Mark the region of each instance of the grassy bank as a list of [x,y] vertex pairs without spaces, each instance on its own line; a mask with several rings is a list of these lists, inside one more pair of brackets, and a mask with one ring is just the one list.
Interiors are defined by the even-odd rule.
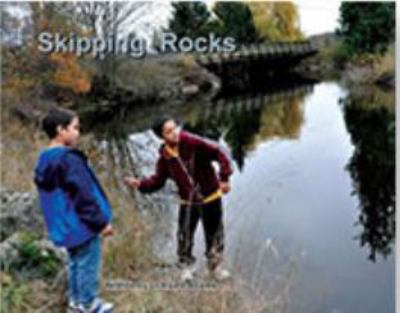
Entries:
[[[149,244],[151,233],[151,226],[141,218],[135,208],[135,204],[128,192],[121,190],[121,185],[115,182],[114,176],[109,174],[113,172],[112,164],[104,164],[109,161],[99,150],[98,142],[89,135],[83,135],[80,147],[87,152],[111,201],[114,211],[114,219],[115,235],[104,241],[103,277],[133,277],[145,270],[151,265],[152,257]],[[47,140],[34,124],[22,121],[14,116],[5,104],[2,114],[1,167],[2,188],[26,192],[36,193],[33,181],[33,170],[39,151],[47,145]],[[32,279],[21,274],[16,277],[10,272],[2,272],[2,301],[3,307],[0,312],[48,312],[61,312],[60,305],[64,300],[64,293],[66,281],[65,276],[65,268],[59,267],[59,275],[49,279]],[[51,288],[55,282],[58,288]]]
[[[255,291],[238,277],[235,281],[219,285],[206,279],[202,282],[211,282],[210,289],[190,288],[166,290],[153,289],[125,290],[114,291],[107,288],[107,281],[120,279],[145,283],[178,283],[178,279],[167,271],[163,275],[153,274],[164,265],[154,254],[151,248],[152,234],[157,231],[151,221],[145,218],[137,211],[131,194],[123,185],[120,179],[123,173],[115,157],[103,143],[89,134],[84,134],[80,146],[86,152],[107,192],[113,207],[115,235],[105,240],[103,246],[102,293],[106,299],[114,302],[119,313],[166,312],[203,313],[210,312],[279,312],[282,305],[280,298],[267,299],[264,294]],[[40,133],[35,125],[20,120],[7,109],[2,111],[2,139],[1,144],[2,160],[1,164],[2,186],[10,189],[35,193],[35,187],[32,181],[32,173],[38,152],[47,144],[47,139]],[[1,281],[2,292],[1,297],[2,306],[0,312],[14,313],[31,312],[64,312],[66,283],[66,268],[62,265],[56,270],[57,274],[49,277],[33,277],[25,275],[18,267],[11,270],[2,269]]]
[[390,85],[394,83],[395,69],[395,43],[390,44],[386,52],[382,54],[375,53],[351,54],[346,50],[341,39],[330,34],[318,36],[318,39],[314,39],[316,47],[320,50],[315,56],[305,60],[300,64],[299,69],[304,75],[323,80],[337,79],[342,80],[349,86],[356,85],[373,85],[378,84],[392,88],[394,88]]
[[394,88],[395,70],[395,47],[392,43],[384,54],[372,54],[356,55],[344,60],[344,71],[342,76],[345,82],[349,85],[370,84],[378,84],[390,88]]

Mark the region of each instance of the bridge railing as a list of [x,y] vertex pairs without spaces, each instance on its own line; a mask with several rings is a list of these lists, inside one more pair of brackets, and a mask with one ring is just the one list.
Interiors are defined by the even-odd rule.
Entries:
[[243,45],[233,52],[222,52],[200,53],[194,53],[192,54],[199,62],[204,64],[211,63],[216,63],[228,60],[235,60],[252,57],[253,58],[270,56],[289,55],[300,55],[312,53],[317,51],[317,48],[313,46],[310,41],[297,41],[295,42],[269,42],[258,44]]
[[316,50],[316,46],[315,48],[310,41],[298,41],[294,42],[270,42],[258,44],[243,45],[235,52],[242,52],[246,53],[250,51],[251,54],[285,53],[292,53],[309,51]]

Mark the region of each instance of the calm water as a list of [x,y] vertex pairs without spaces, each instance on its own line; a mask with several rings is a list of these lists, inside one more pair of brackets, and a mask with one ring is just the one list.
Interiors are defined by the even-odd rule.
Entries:
[[[225,200],[228,237],[229,257],[235,267],[246,276],[262,286],[263,282],[270,284],[274,279],[273,270],[283,275],[294,268],[296,273],[285,279],[290,287],[290,299],[289,312],[394,312],[395,265],[393,256],[382,258],[390,244],[386,237],[394,237],[391,224],[395,220],[389,198],[384,200],[388,207],[367,207],[379,201],[382,194],[392,198],[387,184],[394,184],[394,148],[382,145],[378,147],[389,151],[360,151],[367,144],[362,141],[374,140],[376,128],[388,128],[387,120],[379,120],[379,113],[372,119],[360,116],[353,135],[345,122],[351,122],[349,115],[338,103],[340,98],[346,96],[346,92],[334,83],[321,83],[299,103],[286,104],[300,107],[294,111],[303,117],[287,117],[292,121],[301,120],[302,124],[292,139],[281,136],[258,140],[258,144],[247,154],[242,172],[237,171],[232,180],[233,191]],[[379,215],[374,210],[388,211],[387,216],[370,221]],[[356,224],[363,212],[365,224]],[[367,157],[372,157],[371,164],[362,164]],[[364,247],[360,247],[361,242],[360,235],[366,240]],[[380,180],[376,171],[386,172]],[[383,131],[378,134],[394,136],[394,134]],[[382,125],[363,125],[363,123],[382,123]],[[369,259],[377,253],[375,263]],[[352,195],[357,185],[360,191]],[[280,121],[276,121],[276,127],[280,129]],[[373,155],[379,152],[381,159]],[[356,139],[351,136],[365,136]],[[348,168],[349,164],[355,164],[352,168]],[[367,181],[357,181],[364,177]],[[382,246],[382,240],[388,244]],[[359,153],[368,154],[360,157]],[[377,138],[384,141],[388,138]]]
[[[134,125],[146,125],[161,110],[166,110],[182,120],[186,128],[219,140],[230,152],[234,159],[235,172],[232,178],[232,192],[224,198],[227,244],[226,263],[254,292],[262,295],[270,301],[279,301],[280,312],[335,313],[394,313],[395,262],[392,251],[394,247],[394,193],[395,135],[393,94],[386,94],[378,90],[348,91],[335,82],[303,83],[299,85],[206,103],[195,103],[165,108],[153,107],[138,110],[119,118],[117,125],[113,123],[99,131],[105,132],[111,129],[114,135],[125,136],[140,130]],[[196,255],[201,256],[204,248],[201,228],[197,234]],[[174,256],[175,239],[173,230],[168,248]]]

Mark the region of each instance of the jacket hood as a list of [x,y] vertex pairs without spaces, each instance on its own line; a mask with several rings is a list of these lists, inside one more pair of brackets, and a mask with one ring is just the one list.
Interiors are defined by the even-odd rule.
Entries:
[[59,175],[60,167],[60,161],[63,155],[72,150],[71,148],[65,147],[54,147],[52,148],[48,148],[42,151],[39,156],[35,169],[34,180],[37,186],[45,190],[51,190],[56,186]]

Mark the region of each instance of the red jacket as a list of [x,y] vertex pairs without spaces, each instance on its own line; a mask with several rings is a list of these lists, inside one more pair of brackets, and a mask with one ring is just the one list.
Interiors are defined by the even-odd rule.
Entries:
[[[200,200],[199,196],[204,198],[208,196],[219,189],[219,181],[227,182],[233,171],[230,160],[217,144],[206,140],[200,137],[186,131],[181,131],[178,148],[179,156],[173,156],[167,150],[165,144],[161,146],[159,158],[156,165],[156,172],[151,176],[141,180],[139,188],[141,192],[147,193],[155,191],[163,187],[167,178],[171,178],[177,184],[180,197],[184,200],[188,200],[194,196],[193,200]],[[219,178],[212,164],[213,161],[217,161],[220,167]]]

